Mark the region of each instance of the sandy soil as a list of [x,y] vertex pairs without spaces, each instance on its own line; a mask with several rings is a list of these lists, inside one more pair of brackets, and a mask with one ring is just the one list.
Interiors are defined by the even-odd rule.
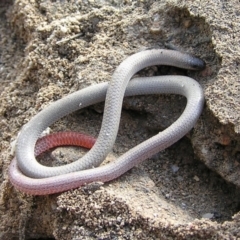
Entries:
[[[240,239],[240,203],[239,199],[240,193],[240,78],[240,53],[239,49],[240,27],[240,6],[237,0],[226,1],[220,0],[204,1],[177,0],[149,1],[123,0],[119,1],[101,0],[70,1],[30,0],[0,1],[0,149],[0,184],[0,239]],[[152,157],[119,178],[107,184],[94,184],[60,194],[37,197],[29,196],[14,189],[8,180],[7,169],[13,156],[12,143],[23,125],[44,107],[70,93],[90,85],[105,81],[109,81],[114,70],[124,58],[138,51],[155,46],[176,49],[196,55],[204,59],[207,65],[206,69],[200,72],[187,71],[165,66],[153,67],[141,71],[138,75],[147,76],[169,74],[178,74],[190,76],[199,81],[205,91],[206,101],[203,113],[194,129],[183,139],[171,147]],[[174,95],[134,97],[125,99],[118,137],[114,149],[106,161],[111,161],[137,144],[147,139],[168,126],[178,118],[186,103],[185,99]],[[51,127],[51,131],[75,130],[87,133],[97,137],[102,119],[103,103],[77,112],[60,120]],[[41,159],[45,164],[48,159],[53,159],[50,164],[61,164],[78,159],[85,151],[78,148],[58,148],[50,155],[45,156]]]

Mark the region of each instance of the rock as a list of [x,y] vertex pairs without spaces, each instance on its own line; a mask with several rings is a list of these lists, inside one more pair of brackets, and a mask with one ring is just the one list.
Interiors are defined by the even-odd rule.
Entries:
[[214,217],[214,214],[210,213],[206,213],[202,215],[202,218],[210,219]]

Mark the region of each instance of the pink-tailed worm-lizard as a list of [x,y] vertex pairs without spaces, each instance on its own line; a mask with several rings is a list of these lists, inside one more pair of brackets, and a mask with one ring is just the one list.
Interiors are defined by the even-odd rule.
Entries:
[[[17,140],[16,149],[16,156],[11,163],[9,170],[9,177],[11,182],[17,189],[30,194],[39,195],[50,194],[64,191],[78,187],[82,185],[97,181],[106,182],[118,177],[139,163],[160,151],[168,147],[180,139],[193,128],[202,111],[204,100],[204,96],[201,86],[194,80],[188,77],[182,76],[164,76],[136,78],[130,81],[130,80],[135,73],[144,68],[155,65],[168,65],[186,69],[196,70],[200,70],[205,67],[205,63],[200,59],[187,54],[172,50],[154,49],[150,49],[132,55],[122,62],[115,71],[110,82],[100,83],[75,92],[51,104],[40,112],[27,123],[23,126]],[[171,125],[166,129],[131,149],[115,160],[103,166],[99,166],[111,150],[115,141],[118,131],[123,99],[124,96],[143,95],[148,94],[179,94],[187,97],[187,104],[181,116]],[[74,111],[94,104],[105,100],[104,113],[100,133],[93,147],[80,159],[67,165],[54,167],[43,166],[36,160],[34,150],[37,141],[41,133],[49,126],[61,118]]]

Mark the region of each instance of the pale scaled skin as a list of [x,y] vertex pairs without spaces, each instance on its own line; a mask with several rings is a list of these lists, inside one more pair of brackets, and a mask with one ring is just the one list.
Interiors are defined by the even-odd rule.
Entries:
[[[16,157],[12,162],[9,169],[9,178],[13,185],[18,189],[30,194],[41,195],[65,191],[89,183],[96,181],[106,182],[116,178],[136,165],[149,157],[173,144],[181,138],[194,126],[202,111],[204,100],[204,96],[201,86],[194,80],[190,78],[182,76],[166,76],[137,78],[129,81],[134,74],[145,67],[156,65],[168,65],[195,70],[200,70],[205,67],[205,63],[201,60],[190,55],[171,50],[153,49],[140,52],[133,55],[124,60],[115,71],[109,84],[105,83],[94,85],[76,92],[55,102],[39,113],[23,127],[17,141]],[[119,126],[123,97],[127,96],[151,94],[160,94],[162,93],[166,94],[170,93],[184,95],[187,99],[187,105],[182,115],[173,124],[163,131],[151,138],[133,148],[114,161],[104,166],[99,166],[111,150],[115,141]],[[36,142],[42,131],[62,117],[78,109],[100,102],[105,100],[104,114],[101,129],[98,138],[92,149],[84,156],[80,159],[70,164],[56,167],[50,167],[44,166],[37,162],[34,155],[34,149]]]

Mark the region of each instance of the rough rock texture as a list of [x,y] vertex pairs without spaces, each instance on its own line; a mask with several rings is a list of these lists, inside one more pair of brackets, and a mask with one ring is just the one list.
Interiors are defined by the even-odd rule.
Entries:
[[[0,203],[0,239],[195,239],[240,239],[240,214],[239,210],[240,182],[240,78],[240,53],[239,49],[240,35],[240,6],[238,0],[215,0],[211,1],[171,0],[154,1],[148,0],[108,0],[69,0],[52,1],[48,0],[26,0],[6,1],[0,0],[0,130],[0,166],[1,170]],[[15,190],[8,181],[7,171],[13,152],[11,143],[15,140],[20,129],[28,120],[51,102],[81,88],[104,81],[109,81],[114,70],[119,63],[128,56],[143,49],[156,46],[164,48],[172,48],[191,53],[204,59],[207,64],[206,69],[197,73],[169,67],[152,67],[142,71],[139,75],[181,74],[193,77],[203,86],[206,98],[206,104],[202,115],[193,131],[186,137],[170,148],[154,156],[114,181],[103,185],[97,183],[61,194],[39,197],[28,196]],[[185,105],[185,99],[178,96],[147,96],[129,98],[125,100],[118,138],[109,159],[114,158],[163,129],[176,120]],[[100,126],[104,105],[100,104],[75,113],[62,119],[51,127],[52,131],[69,130],[81,131],[97,136]],[[66,162],[79,157],[84,151],[74,148],[60,148],[52,152],[54,156]]]

